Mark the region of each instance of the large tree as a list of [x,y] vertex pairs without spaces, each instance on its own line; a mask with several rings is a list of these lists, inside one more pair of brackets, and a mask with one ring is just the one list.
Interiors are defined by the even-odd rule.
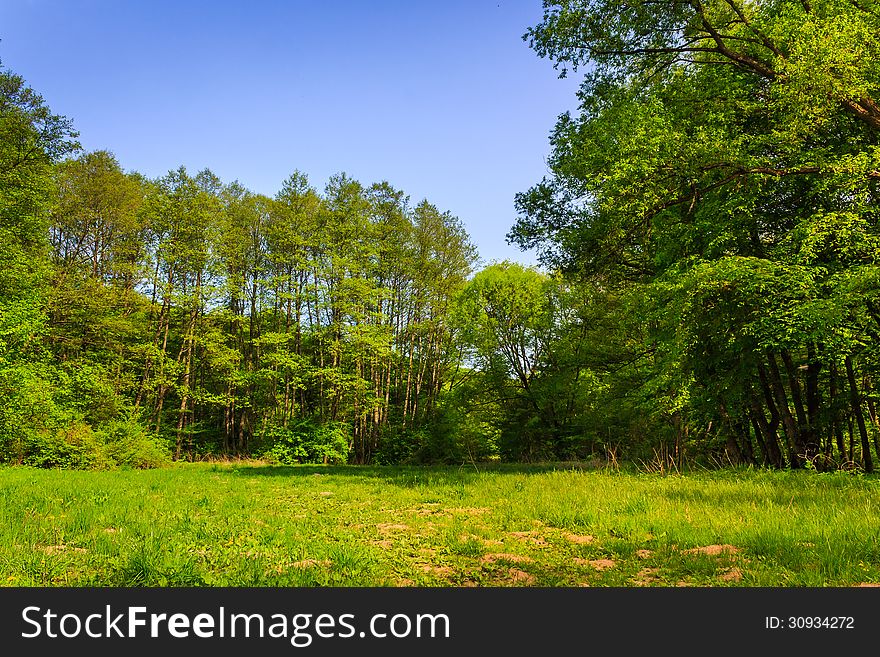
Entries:
[[[526,34],[532,46],[563,70],[585,68],[578,115],[562,115],[552,135],[551,176],[517,199],[520,217],[510,236],[521,245],[541,247],[545,261],[644,302],[645,355],[661,367],[644,382],[663,398],[680,400],[680,411],[669,416],[677,424],[722,427],[730,459],[796,466],[858,460],[867,471],[873,466],[866,416],[875,417],[869,391],[877,374],[880,282],[877,186],[880,179],[880,13],[877,2],[697,0],[668,1],[573,0],[545,3],[544,21]],[[845,450],[840,433],[848,422],[862,448]]]
[[46,330],[46,294],[49,281],[48,230],[54,190],[52,171],[55,162],[77,149],[76,135],[69,120],[52,113],[41,97],[19,76],[0,68],[0,242],[3,246],[0,250],[0,446],[3,458],[22,461],[30,448],[29,444],[41,430],[49,429],[56,420],[54,386],[46,367],[47,359],[43,340]]

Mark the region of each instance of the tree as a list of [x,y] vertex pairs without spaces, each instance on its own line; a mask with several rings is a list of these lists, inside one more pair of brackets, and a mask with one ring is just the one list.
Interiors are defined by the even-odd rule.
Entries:
[[[821,467],[851,460],[838,439],[842,411],[857,423],[863,468],[872,469],[864,390],[876,375],[877,296],[878,230],[876,199],[880,168],[878,153],[880,70],[875,55],[880,45],[880,17],[874,4],[834,0],[820,2],[650,1],[575,0],[545,3],[544,21],[526,34],[534,49],[563,69],[589,66],[581,92],[580,114],[561,116],[552,135],[551,177],[517,198],[520,217],[509,237],[522,246],[540,246],[545,260],[633,298],[643,298],[652,321],[644,351],[663,367],[657,372],[687,404],[681,410],[705,436],[712,426],[723,428],[729,459],[749,462],[756,442],[767,464],[782,465],[784,452],[793,468],[809,463]],[[847,376],[849,408],[841,407],[842,371],[853,366],[853,377]],[[773,449],[779,431],[784,450]]]
[[48,237],[49,217],[53,199],[52,167],[56,161],[77,149],[76,134],[69,120],[51,113],[41,97],[19,76],[0,68],[0,240],[4,244],[0,254],[0,442],[0,458],[21,462],[42,430],[52,429],[61,421],[54,397],[56,390],[46,366],[48,357],[42,341],[46,331],[46,295],[49,278]]
[[492,264],[476,274],[461,292],[455,313],[460,329],[459,339],[469,347],[468,359],[481,373],[482,388],[468,411],[488,402],[504,410],[490,422],[500,431],[502,455],[528,460],[582,456],[593,447],[583,422],[590,398],[597,390],[587,354],[581,353],[589,326],[587,301],[579,297],[579,291],[561,279],[511,262]]

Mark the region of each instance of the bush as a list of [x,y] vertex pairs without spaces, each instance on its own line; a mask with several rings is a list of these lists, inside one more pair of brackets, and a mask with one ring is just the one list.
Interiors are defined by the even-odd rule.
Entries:
[[47,430],[33,434],[27,438],[23,464],[37,467],[75,469],[107,469],[115,465],[107,455],[99,436],[95,434],[91,426],[81,421],[75,421],[68,425],[53,431]]
[[428,439],[419,451],[419,459],[423,462],[455,463],[476,462],[495,460],[499,457],[499,443],[500,431],[490,423],[475,416],[456,406],[449,404],[440,406],[431,425]]
[[434,417],[427,426],[408,430],[390,430],[383,434],[379,447],[372,460],[379,465],[402,464],[456,464],[496,460],[499,455],[499,431],[489,423],[472,415],[450,403],[441,403],[436,409]]
[[55,430],[39,432],[27,437],[22,464],[36,467],[98,470],[118,467],[145,468],[157,467],[168,463],[170,459],[169,451],[159,441],[133,420],[115,420],[96,430],[83,421],[75,421],[64,427]]
[[59,427],[69,424],[69,420],[58,408],[53,397],[54,387],[40,367],[32,364],[20,364],[0,369],[0,462],[22,463],[42,440],[54,445],[56,441],[54,435]]
[[102,370],[84,367],[82,372],[64,373],[55,368],[31,363],[0,367],[0,462],[51,468],[86,469],[107,469],[120,466],[139,468],[156,467],[169,461],[168,450],[133,419],[119,419],[121,402],[110,387],[94,375]]
[[285,427],[277,426],[266,428],[264,439],[270,446],[262,453],[262,457],[280,464],[311,463],[338,464],[347,462],[351,441],[350,430],[347,424],[339,422],[330,422],[320,425],[308,419],[293,423]]
[[133,418],[121,420],[113,420],[102,426],[99,431],[105,453],[113,463],[119,466],[143,469],[157,467],[166,464],[170,461],[170,450],[159,438],[151,434]]
[[372,462],[378,465],[391,465],[414,462],[418,460],[418,455],[425,443],[429,440],[428,431],[422,428],[418,429],[404,429],[392,426],[383,431],[380,438],[378,448],[371,456]]

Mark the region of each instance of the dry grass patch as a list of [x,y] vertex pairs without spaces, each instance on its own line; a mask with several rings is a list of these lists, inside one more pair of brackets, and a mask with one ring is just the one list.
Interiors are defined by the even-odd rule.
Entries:
[[489,553],[481,556],[481,563],[488,564],[498,561],[506,561],[514,563],[532,563],[534,560],[530,557],[522,555],[507,553]]
[[595,542],[595,537],[591,535],[580,535],[572,533],[564,533],[564,538],[570,542],[577,544],[589,544]]
[[703,554],[711,556],[717,556],[725,553],[734,554],[741,552],[741,549],[735,546],[727,544],[716,545],[711,545],[688,549],[683,551],[683,554]]
[[658,575],[660,571],[659,568],[643,568],[632,581],[638,586],[648,586],[656,583],[660,581],[660,577]]
[[454,514],[462,514],[472,516],[480,515],[490,513],[491,509],[487,507],[451,507],[446,509],[446,512]]
[[79,547],[75,547],[64,544],[45,546],[39,546],[34,548],[48,555],[52,555],[68,551],[78,553],[87,553],[86,549]]
[[455,572],[453,568],[449,566],[439,566],[431,564],[426,564],[421,566],[421,570],[426,573],[434,575],[443,577],[447,577],[451,575]]
[[332,561],[324,559],[325,560],[305,559],[288,564],[290,568],[297,568],[302,569],[314,567],[329,567],[332,565]]
[[509,579],[517,584],[526,586],[535,584],[537,580],[534,575],[518,569],[510,569],[508,572]]

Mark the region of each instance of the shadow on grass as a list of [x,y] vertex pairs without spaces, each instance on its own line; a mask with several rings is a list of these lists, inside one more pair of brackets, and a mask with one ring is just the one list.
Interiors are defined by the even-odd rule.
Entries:
[[235,466],[228,470],[234,475],[249,477],[273,477],[286,478],[324,476],[347,477],[362,479],[380,479],[399,486],[408,487],[443,484],[460,484],[469,482],[479,478],[485,474],[500,475],[521,475],[538,474],[556,471],[598,471],[595,467],[589,464],[565,462],[561,463],[522,464],[481,463],[474,465],[470,464],[459,466],[373,466],[351,465],[328,466],[320,465],[300,465],[284,466],[276,465],[254,466]]

